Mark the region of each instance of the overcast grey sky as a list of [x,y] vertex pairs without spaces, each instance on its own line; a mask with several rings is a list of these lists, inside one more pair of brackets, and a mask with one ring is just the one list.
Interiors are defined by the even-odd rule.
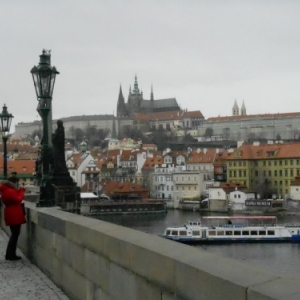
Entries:
[[153,86],[155,99],[175,97],[182,108],[201,111],[205,118],[230,115],[235,98],[240,107],[244,99],[248,114],[278,113],[299,111],[300,79],[300,1],[285,0],[279,1],[259,0],[240,1],[162,0],[142,1],[60,0],[42,1],[2,0],[0,4],[0,61],[1,71],[0,106],[6,103],[9,111],[15,116],[14,123],[33,121],[39,119],[36,109],[37,103],[30,71],[33,66],[37,65],[43,48],[52,50],[52,63],[60,73],[57,77],[53,99],[53,118],[67,117],[72,115],[105,114],[115,113],[120,83],[126,100],[130,84],[133,85],[135,73],[137,74],[139,86],[143,91],[145,100],[150,98],[151,83]]

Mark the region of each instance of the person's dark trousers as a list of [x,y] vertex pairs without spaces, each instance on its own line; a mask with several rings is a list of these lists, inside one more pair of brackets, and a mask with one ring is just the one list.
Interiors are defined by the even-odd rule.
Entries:
[[16,257],[16,251],[18,239],[20,233],[21,225],[12,225],[14,226],[10,226],[11,234],[7,247],[6,252],[6,257],[7,259]]

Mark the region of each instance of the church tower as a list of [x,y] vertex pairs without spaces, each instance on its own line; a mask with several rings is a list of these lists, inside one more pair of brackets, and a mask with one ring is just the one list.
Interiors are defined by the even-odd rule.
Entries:
[[153,85],[151,85],[151,88],[150,101],[151,110],[153,111],[154,105],[154,98],[153,89]]
[[246,115],[246,108],[244,103],[244,99],[242,104],[241,111],[241,115]]
[[127,110],[125,104],[124,97],[123,97],[121,85],[120,84],[119,99],[118,97],[117,110],[117,117],[124,117],[128,115]]
[[238,116],[239,114],[239,108],[237,104],[236,99],[233,107],[232,110],[232,115],[234,116]]
[[135,79],[134,86],[133,90],[129,92],[128,101],[128,111],[129,115],[130,115],[139,111],[140,105],[143,99],[143,94],[139,89],[137,80],[137,76],[135,74]]

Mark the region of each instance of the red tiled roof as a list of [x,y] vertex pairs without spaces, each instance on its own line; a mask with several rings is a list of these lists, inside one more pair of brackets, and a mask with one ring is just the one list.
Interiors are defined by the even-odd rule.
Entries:
[[182,116],[183,112],[177,111],[168,111],[164,112],[160,112],[144,114],[137,114],[133,117],[137,120],[149,120],[147,121],[156,120],[177,120],[182,118]]
[[198,110],[196,111],[188,111],[183,113],[183,118],[203,118],[203,114]]
[[103,188],[105,192],[105,193],[109,194],[127,193],[142,192],[146,192],[149,190],[148,189],[137,184],[130,182],[122,182],[110,181],[112,182],[107,182],[103,184]]
[[216,149],[212,149],[206,149],[206,151],[203,151],[203,150],[199,152],[198,150],[194,150],[188,154],[188,158],[186,161],[187,164],[196,163],[213,163],[215,159],[216,153]]
[[148,157],[145,162],[142,168],[143,170],[154,169],[154,167],[155,165],[159,165],[163,163],[163,161],[162,157],[158,156],[154,156],[156,157]]
[[284,113],[270,114],[266,114],[248,115],[244,115],[230,116],[216,117],[208,118],[207,121],[212,122],[220,121],[239,120],[245,119],[264,118],[281,118],[294,117],[298,117],[300,116],[300,112],[296,112],[292,113]]
[[[19,175],[24,174],[33,174],[35,171],[35,160],[10,160],[8,161],[7,162],[7,173],[9,174],[13,172],[17,172]],[[0,159],[0,167],[3,172],[3,159]]]
[[245,160],[266,159],[277,159],[296,158],[300,158],[300,145],[299,141],[294,143],[271,144],[257,145],[249,145],[245,144],[235,150],[233,154],[227,160],[247,159]]

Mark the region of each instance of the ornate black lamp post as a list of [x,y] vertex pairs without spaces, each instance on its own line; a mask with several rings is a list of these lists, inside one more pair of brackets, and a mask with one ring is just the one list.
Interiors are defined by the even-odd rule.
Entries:
[[3,176],[5,180],[7,177],[7,144],[8,136],[10,129],[11,124],[13,116],[12,114],[8,113],[6,105],[4,104],[2,112],[0,115],[1,129],[2,138],[3,142],[3,146],[4,150],[3,152],[4,159]]
[[51,184],[50,173],[50,162],[49,139],[51,138],[49,135],[49,128],[53,129],[52,128],[52,124],[49,124],[49,115],[51,112],[51,104],[56,75],[59,73],[54,66],[52,68],[50,60],[51,56],[50,51],[43,50],[43,52],[40,56],[40,61],[38,66],[34,66],[31,70],[32,75],[36,92],[38,103],[37,111],[38,111],[42,119],[43,124],[43,128],[42,151],[41,155],[42,167],[42,177],[40,185],[40,200],[37,204],[37,206],[44,207],[54,206],[55,203],[54,198],[54,190]]

